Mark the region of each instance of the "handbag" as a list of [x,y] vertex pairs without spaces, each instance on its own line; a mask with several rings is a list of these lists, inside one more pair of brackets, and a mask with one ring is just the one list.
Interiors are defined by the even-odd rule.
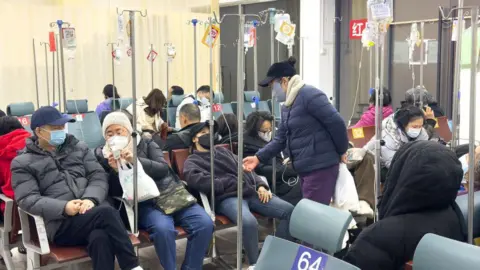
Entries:
[[[153,179],[146,174],[140,161],[137,160],[137,188],[138,202],[142,202],[148,200],[158,197],[160,193]],[[117,160],[118,171],[119,179],[123,192],[123,198],[129,201],[133,201],[134,188],[133,187],[133,164],[122,164]]]
[[197,201],[195,197],[189,193],[183,184],[178,178],[174,172],[169,168],[169,173],[167,177],[170,177],[169,182],[164,189],[162,189],[160,196],[156,197],[156,207],[163,211],[165,214],[169,215],[188,207],[196,203]]

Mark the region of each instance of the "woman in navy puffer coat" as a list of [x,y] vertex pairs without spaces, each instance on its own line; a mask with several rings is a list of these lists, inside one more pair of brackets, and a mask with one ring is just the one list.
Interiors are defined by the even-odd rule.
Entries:
[[346,161],[346,153],[348,146],[347,128],[344,121],[336,109],[332,106],[324,92],[312,86],[306,85],[296,73],[294,66],[296,61],[293,57],[286,61],[273,64],[267,72],[267,78],[260,83],[262,87],[271,86],[274,94],[279,102],[286,101],[282,107],[281,123],[274,139],[253,156],[244,158],[244,166],[246,170],[253,170],[260,162],[264,163],[273,158],[286,148],[294,169],[300,174],[303,197],[328,205],[334,193],[340,161]]

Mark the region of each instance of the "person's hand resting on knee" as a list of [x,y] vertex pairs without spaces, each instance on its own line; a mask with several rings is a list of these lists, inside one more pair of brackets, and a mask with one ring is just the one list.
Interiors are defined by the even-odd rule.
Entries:
[[89,199],[85,199],[81,201],[81,203],[79,213],[81,214],[85,214],[88,210],[92,209],[95,205],[95,203]]
[[260,201],[264,203],[268,203],[271,198],[272,198],[272,194],[271,191],[267,190],[265,187],[261,186],[260,186],[257,191]]
[[74,216],[78,214],[80,210],[82,204],[82,200],[76,199],[74,200],[68,201],[65,207],[64,211],[66,215],[70,216]]

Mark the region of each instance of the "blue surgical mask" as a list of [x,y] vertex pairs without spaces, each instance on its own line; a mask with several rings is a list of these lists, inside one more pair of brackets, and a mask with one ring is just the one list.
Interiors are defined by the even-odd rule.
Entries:
[[65,130],[51,130],[53,131],[44,130],[50,133],[50,135],[49,144],[53,146],[60,146],[64,143],[66,138],[66,134]]
[[286,100],[286,94],[283,89],[280,82],[274,80],[272,88],[273,96],[276,100],[278,102],[285,102]]
[[407,132],[407,134],[410,138],[415,139],[419,136],[421,132],[421,128],[410,128]]

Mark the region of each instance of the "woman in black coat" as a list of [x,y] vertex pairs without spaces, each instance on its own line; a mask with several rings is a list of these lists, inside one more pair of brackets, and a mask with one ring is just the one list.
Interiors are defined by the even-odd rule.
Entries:
[[[244,138],[244,156],[252,156],[267,144],[272,138],[272,123],[274,119],[270,113],[261,111],[256,111],[247,116]],[[276,156],[276,195],[294,205],[296,205],[302,198],[302,194],[297,173],[292,169],[291,165],[283,165],[284,159],[281,154]],[[266,177],[270,186],[272,186],[272,160],[267,161],[269,162],[261,163],[255,168],[255,172],[259,175]]]
[[376,270],[393,269],[403,269],[403,265],[412,259],[418,243],[425,234],[432,233],[459,241],[465,241],[465,234],[466,228],[463,216],[455,201],[463,175],[462,167],[454,153],[443,145],[430,141],[416,141],[403,146],[398,150],[393,159],[388,173],[383,196],[378,204],[379,216],[379,221],[363,230],[351,247],[344,260],[362,269]]

